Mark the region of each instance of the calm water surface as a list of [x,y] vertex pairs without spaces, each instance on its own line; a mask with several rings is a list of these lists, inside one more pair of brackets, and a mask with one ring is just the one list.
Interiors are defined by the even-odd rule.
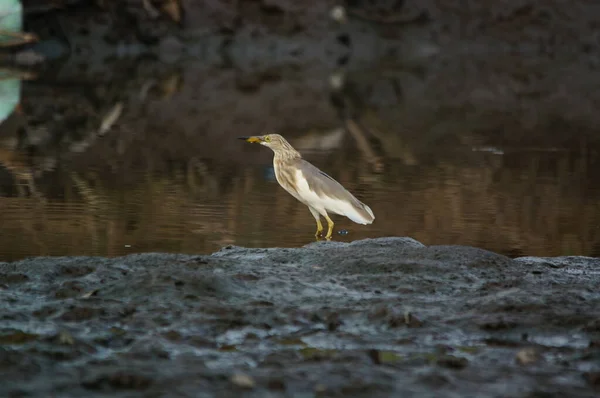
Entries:
[[[0,260],[14,260],[30,256],[94,255],[113,256],[142,252],[211,253],[228,244],[252,247],[298,247],[314,241],[315,222],[307,209],[279,187],[274,178],[269,149],[235,140],[237,136],[261,133],[243,122],[252,118],[250,111],[230,128],[215,129],[215,124],[228,117],[213,113],[208,124],[198,123],[204,105],[181,106],[192,101],[185,86],[170,96],[160,96],[141,105],[130,98],[113,100],[92,111],[100,115],[98,121],[88,116],[86,101],[76,102],[83,89],[70,87],[67,102],[75,116],[58,116],[48,102],[56,86],[26,81],[23,85],[23,113],[15,112],[0,125]],[[432,141],[427,131],[404,137],[401,128],[361,136],[356,127],[335,118],[335,110],[330,109],[312,126],[309,120],[290,132],[277,129],[313,163],[331,175],[372,208],[377,218],[372,225],[362,226],[336,215],[334,240],[345,241],[386,236],[409,236],[429,245],[459,244],[476,246],[513,256],[600,255],[600,196],[598,150],[592,146],[547,147],[517,146],[498,148],[482,147],[471,141],[458,139]],[[110,130],[97,135],[75,134],[76,138],[67,135],[71,126],[79,126],[77,131]],[[19,144],[24,122],[29,138],[29,146]],[[62,131],[61,139],[48,139],[55,131]],[[323,110],[329,103],[316,103]],[[278,118],[271,109],[268,118]],[[264,126],[279,126],[265,121]]]

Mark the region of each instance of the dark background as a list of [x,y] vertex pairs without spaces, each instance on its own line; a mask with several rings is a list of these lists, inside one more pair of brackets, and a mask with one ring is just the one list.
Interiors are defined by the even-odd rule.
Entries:
[[[309,212],[274,183],[270,170],[271,152],[236,141],[237,136],[275,131],[287,137],[308,159],[343,183],[375,211],[377,221],[367,228],[336,217],[336,228],[351,233],[335,237],[342,240],[391,235],[410,236],[426,244],[468,244],[510,255],[600,255],[598,170],[599,26],[600,5],[594,1],[294,1],[288,0],[238,1],[25,1],[25,31],[38,35],[38,43],[1,50],[5,61],[35,77],[22,81],[21,108],[0,125],[0,250],[5,259],[37,254],[90,254],[115,255],[138,251],[211,252],[228,243],[249,246],[299,246],[311,241],[314,225]],[[347,17],[343,22],[332,19],[332,8],[343,5]]]

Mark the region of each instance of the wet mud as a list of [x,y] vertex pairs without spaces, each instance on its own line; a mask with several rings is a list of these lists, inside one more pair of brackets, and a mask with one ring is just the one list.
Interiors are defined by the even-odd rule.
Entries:
[[586,257],[510,258],[476,248],[460,246],[425,246],[409,238],[379,238],[351,242],[316,242],[301,248],[248,249],[231,245],[211,255],[140,254],[117,258],[87,257],[32,258],[0,265],[0,299],[5,304],[0,312],[0,396],[227,397],[413,397],[594,397],[600,392],[600,260]]

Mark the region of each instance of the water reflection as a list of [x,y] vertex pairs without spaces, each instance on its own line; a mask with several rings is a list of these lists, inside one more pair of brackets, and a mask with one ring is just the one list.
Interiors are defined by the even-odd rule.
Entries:
[[21,79],[19,75],[11,70],[3,67],[0,71],[0,123],[13,113],[18,104],[20,99]]
[[[13,260],[34,255],[118,255],[147,251],[209,253],[229,244],[254,247],[300,246],[313,241],[314,221],[308,210],[277,185],[272,174],[270,150],[244,145],[234,137],[275,130],[286,136],[309,160],[341,182],[374,210],[377,218],[373,225],[361,226],[337,216],[334,239],[344,241],[389,235],[410,236],[426,244],[461,244],[477,246],[509,255],[600,255],[600,189],[594,181],[600,166],[596,146],[576,142],[570,147],[527,147],[511,146],[490,150],[471,134],[441,134],[436,127],[409,134],[397,119],[406,108],[388,119],[377,108],[366,109],[357,117],[340,118],[318,73],[301,79],[273,80],[252,93],[238,91],[239,72],[227,71],[198,78],[198,70],[139,73],[125,83],[67,83],[56,76],[54,81],[25,82],[23,112],[13,111],[0,126],[0,260]],[[273,100],[294,91],[301,92],[290,100],[295,106]],[[350,231],[346,236],[336,232],[343,229]]]

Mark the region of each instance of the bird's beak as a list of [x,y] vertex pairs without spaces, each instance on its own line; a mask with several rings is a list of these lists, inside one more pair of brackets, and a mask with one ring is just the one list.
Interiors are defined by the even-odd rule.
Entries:
[[262,139],[260,137],[256,136],[251,136],[249,137],[240,137],[238,138],[247,141],[245,142],[254,143],[261,143],[262,141]]

